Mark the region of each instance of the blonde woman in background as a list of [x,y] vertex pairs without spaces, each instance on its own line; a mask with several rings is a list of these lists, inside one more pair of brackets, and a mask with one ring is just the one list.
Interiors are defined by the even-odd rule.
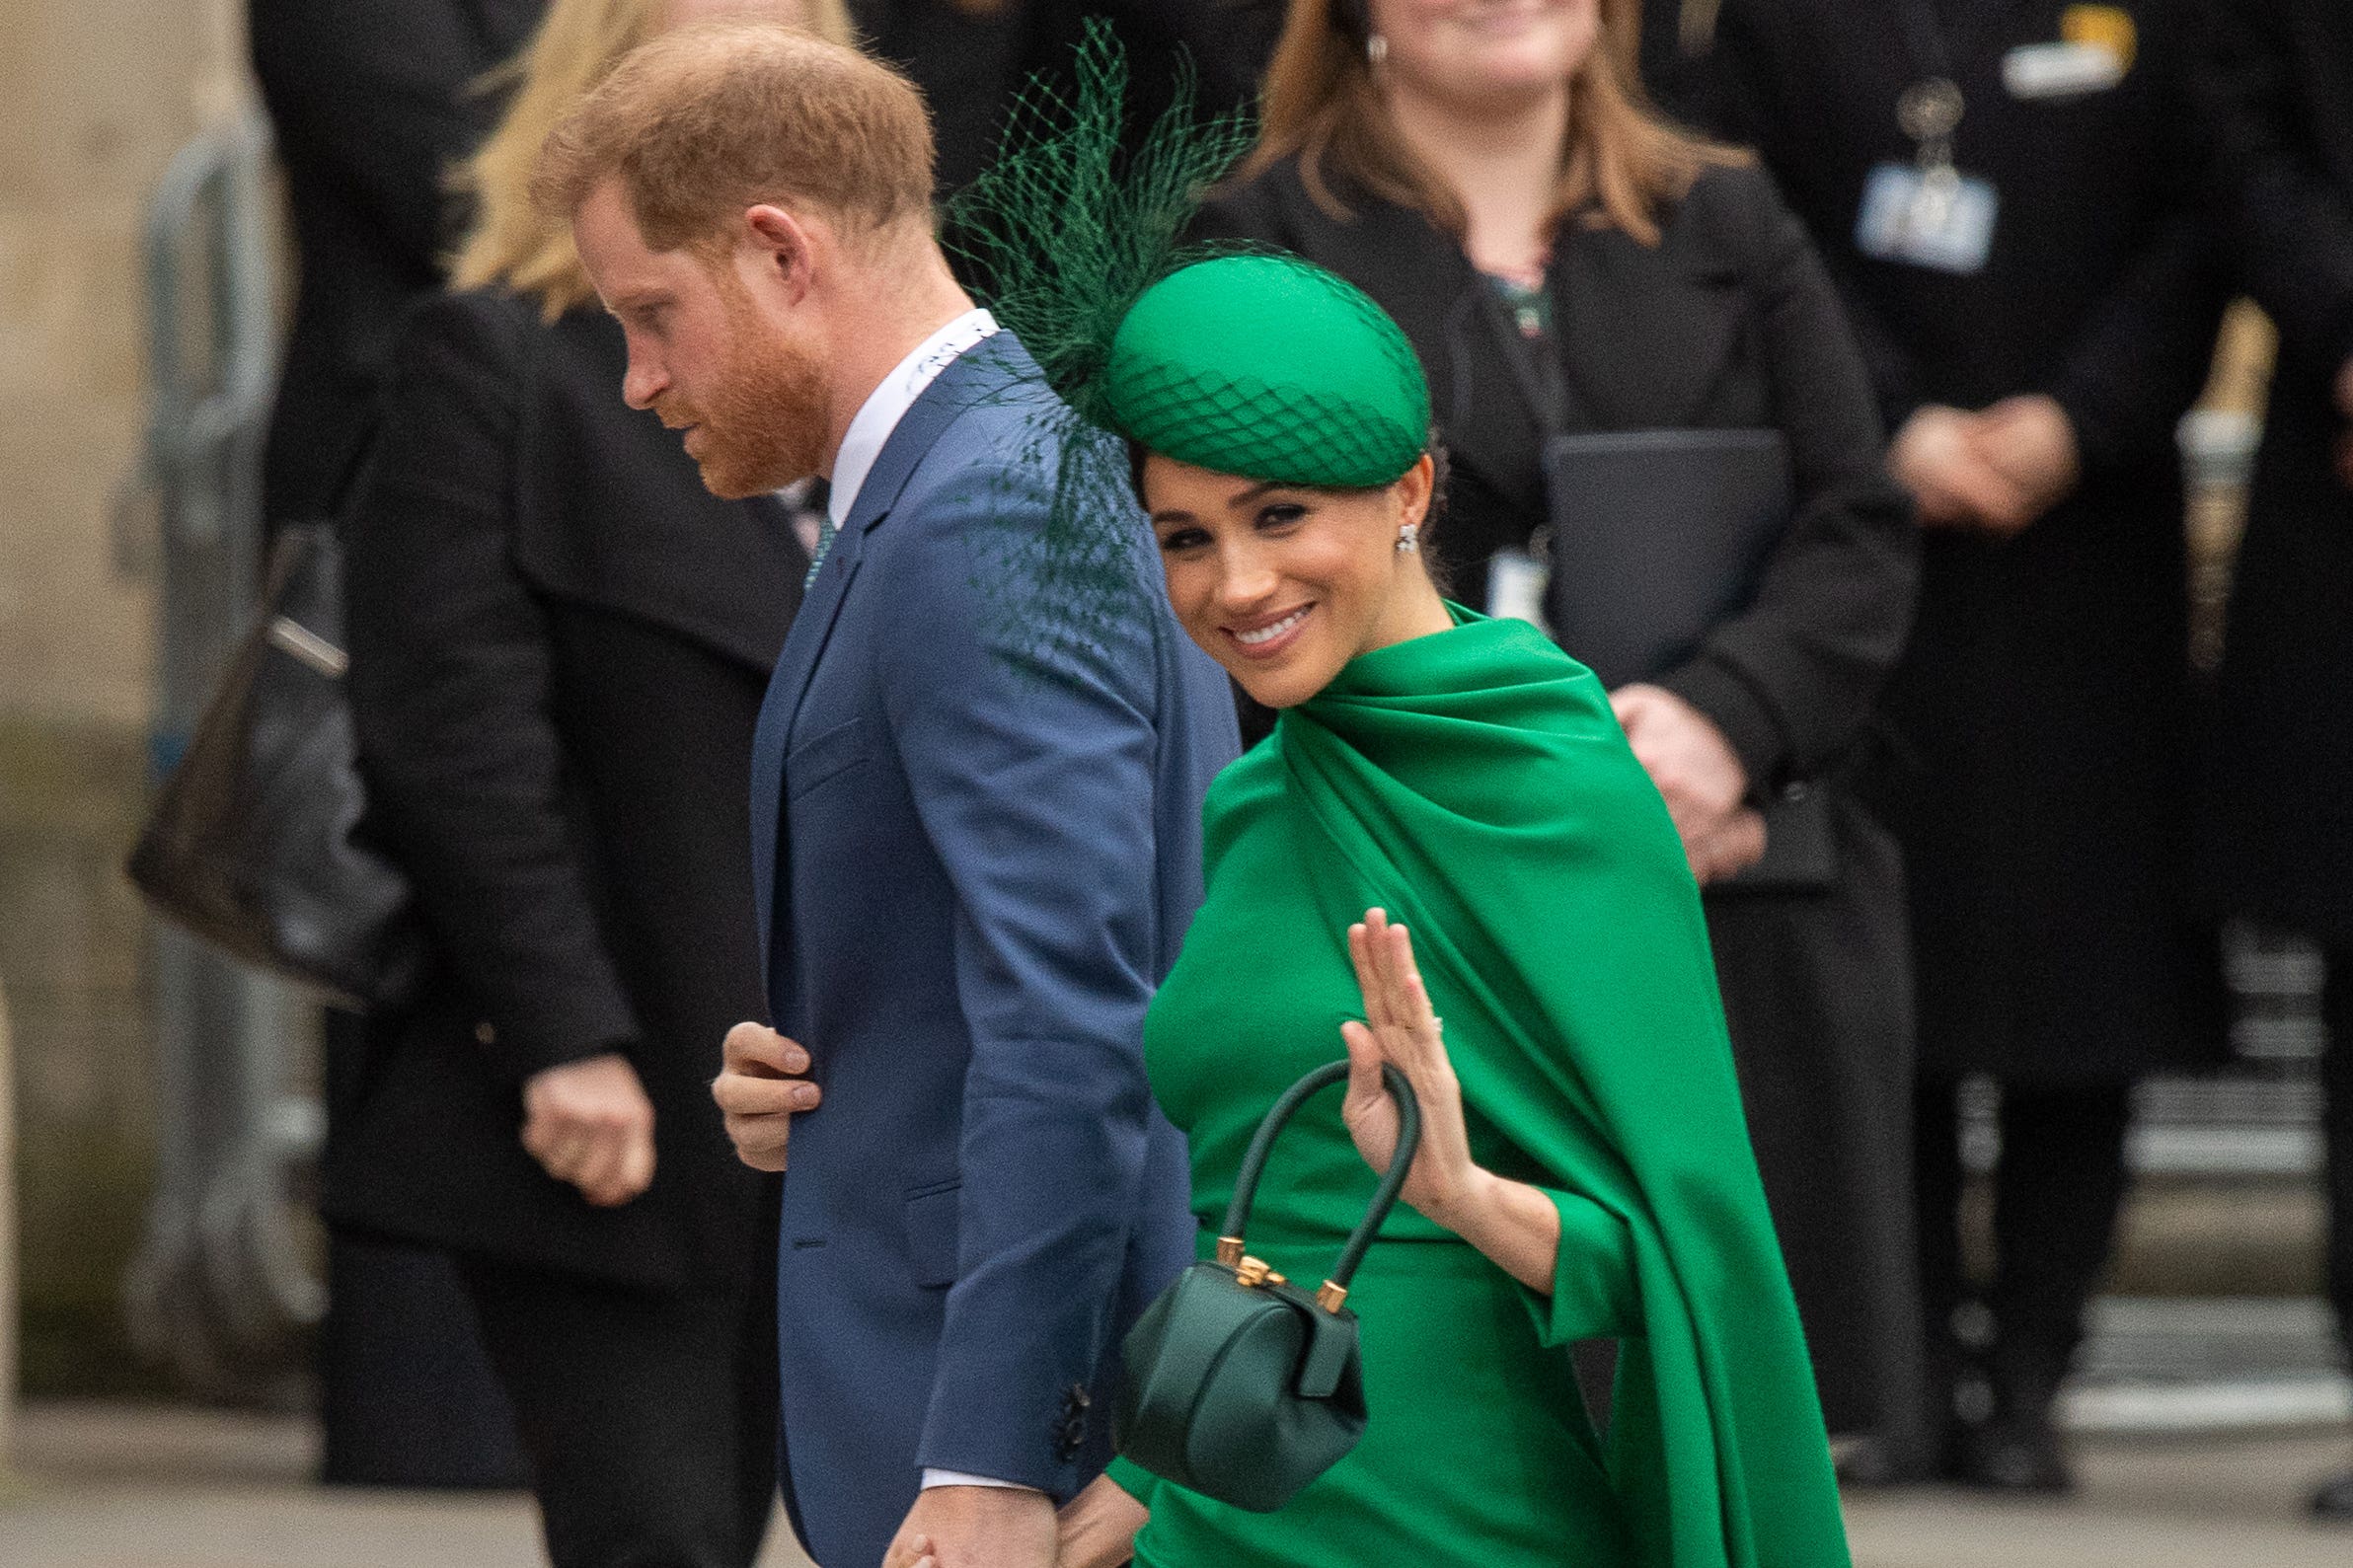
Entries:
[[744,790],[754,720],[807,562],[779,499],[717,500],[664,424],[725,423],[741,410],[625,407],[623,334],[597,303],[565,227],[533,212],[526,178],[546,131],[633,47],[666,28],[730,13],[791,23],[846,42],[842,1],[557,0],[527,50],[494,81],[512,93],[502,122],[461,174],[476,219],[454,264],[457,289],[422,306],[405,328],[376,449],[346,524],[350,686],[375,829],[411,876],[439,954],[433,976],[407,1008],[369,1018],[364,1049],[337,1062],[323,1208],[333,1226],[446,1249],[456,1260],[534,1470],[549,1555],[558,1568],[743,1568],[757,1556],[777,1488],[773,1182],[734,1160],[705,1086],[725,1028],[762,1008]]

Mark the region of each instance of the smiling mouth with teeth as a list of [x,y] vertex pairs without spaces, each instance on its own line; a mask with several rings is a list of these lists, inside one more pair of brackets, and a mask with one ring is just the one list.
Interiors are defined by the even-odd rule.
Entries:
[[1295,628],[1313,606],[1304,606],[1270,625],[1248,632],[1235,631],[1230,634],[1246,647],[1255,647],[1275,639]]

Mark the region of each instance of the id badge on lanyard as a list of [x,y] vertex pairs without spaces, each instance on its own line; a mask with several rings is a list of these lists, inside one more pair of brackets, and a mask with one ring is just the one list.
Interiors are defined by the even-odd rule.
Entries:
[[1928,0],[1910,0],[1907,13],[1909,38],[1925,76],[1903,92],[1897,106],[1898,125],[1918,148],[1912,165],[1886,161],[1874,167],[1866,181],[1855,237],[1859,250],[1872,258],[1965,275],[1982,271],[1990,256],[1999,210],[1999,192],[1990,181],[1960,172],[1954,161],[1953,138],[1967,106],[1962,92],[1952,75],[1942,34]]

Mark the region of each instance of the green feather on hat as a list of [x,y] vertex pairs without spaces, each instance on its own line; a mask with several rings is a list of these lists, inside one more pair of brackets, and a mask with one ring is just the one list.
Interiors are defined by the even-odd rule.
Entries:
[[1401,478],[1428,448],[1431,411],[1425,377],[1403,331],[1367,294],[1329,271],[1293,257],[1181,243],[1202,194],[1249,151],[1252,135],[1241,116],[1195,117],[1189,78],[1130,157],[1119,149],[1127,72],[1120,45],[1101,22],[1091,20],[1075,60],[1074,90],[1067,101],[1036,77],[1017,102],[998,161],[949,205],[947,236],[984,280],[975,292],[1029,352],[1069,416],[1039,439],[1056,445],[1057,485],[1043,539],[1025,542],[1024,578],[1039,606],[1052,605],[1056,637],[1086,639],[1088,627],[1132,605],[1138,552],[1126,442],[1186,464],[1263,482],[1335,488],[1377,487]]

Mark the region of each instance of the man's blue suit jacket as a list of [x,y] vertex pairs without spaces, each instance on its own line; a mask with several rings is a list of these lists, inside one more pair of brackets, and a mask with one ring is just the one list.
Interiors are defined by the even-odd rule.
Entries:
[[829,1568],[875,1568],[929,1466],[992,1476],[1068,1497],[1102,1467],[1118,1341],[1141,1308],[1193,1255],[1185,1147],[1150,1099],[1141,1057],[1141,1022],[1201,899],[1200,808],[1208,783],[1238,749],[1228,683],[1170,617],[1145,521],[1137,514],[1135,605],[1082,651],[1045,654],[1004,573],[1043,526],[1055,453],[1040,437],[1051,403],[1017,341],[1002,333],[952,362],[906,413],[876,460],[787,638],[759,724],[753,760],[754,864],[774,1024],[809,1049],[824,1104],[795,1122],[785,1182],[778,1285],[786,1496],[815,1557]]

